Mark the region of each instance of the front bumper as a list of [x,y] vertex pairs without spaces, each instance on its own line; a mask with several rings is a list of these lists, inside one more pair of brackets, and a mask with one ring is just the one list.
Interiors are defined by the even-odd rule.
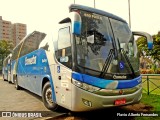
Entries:
[[104,96],[95,94],[84,90],[72,84],[72,104],[71,111],[88,111],[93,110],[100,109],[108,107],[113,107],[118,106],[114,104],[115,100],[120,99],[125,99],[126,101],[126,103],[122,105],[126,105],[135,103],[139,101],[140,101],[140,100],[142,96],[142,87],[140,87],[140,89],[131,94],[124,95],[108,96]]

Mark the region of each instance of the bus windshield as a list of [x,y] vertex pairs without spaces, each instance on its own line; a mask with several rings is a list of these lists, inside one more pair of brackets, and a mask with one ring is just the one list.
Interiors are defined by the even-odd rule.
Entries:
[[[134,72],[139,71],[139,64],[137,54],[136,49],[136,45],[134,41],[132,33],[129,28],[127,24],[128,23],[123,22],[101,15],[84,11],[80,11],[80,13],[82,20],[82,27],[81,34],[80,36],[76,36],[76,43],[77,63],[78,65],[84,67],[82,68],[90,69],[96,71],[102,72],[102,71],[109,74],[120,74],[118,73],[127,74],[134,74]],[[107,67],[104,70],[104,66],[109,66]],[[117,56],[115,56],[115,52],[117,52]]]
[[110,50],[113,49],[113,36],[110,25],[109,20],[107,17],[92,13],[81,11],[82,23],[82,32],[81,36],[77,37],[76,38],[76,45],[77,57],[77,61],[78,65],[95,70],[100,71],[101,71],[104,63],[108,55]]
[[[134,38],[131,31],[130,30],[127,24],[123,22],[112,19],[110,19],[114,35],[115,39],[116,43],[117,42],[116,46],[117,44],[117,48],[120,52],[124,52],[122,53],[128,56],[126,56],[130,63],[133,68],[134,72],[139,72],[139,60],[137,46],[134,40]],[[122,57],[120,58],[119,56],[119,62],[120,60],[121,58],[122,60]]]

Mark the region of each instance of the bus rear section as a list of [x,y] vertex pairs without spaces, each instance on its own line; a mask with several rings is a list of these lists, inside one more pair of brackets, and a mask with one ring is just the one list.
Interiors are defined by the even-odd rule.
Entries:
[[10,84],[11,80],[11,58],[12,54],[10,54],[4,59],[3,64],[3,72],[2,70],[3,79],[9,82]]

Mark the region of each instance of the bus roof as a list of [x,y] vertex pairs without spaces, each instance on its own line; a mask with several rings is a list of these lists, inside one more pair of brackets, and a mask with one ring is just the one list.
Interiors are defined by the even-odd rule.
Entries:
[[71,4],[69,7],[69,9],[70,13],[72,9],[78,9],[87,11],[99,14],[106,16],[110,18],[112,18],[123,22],[127,23],[125,20],[119,17],[108,12],[97,9],[90,7],[76,4]]

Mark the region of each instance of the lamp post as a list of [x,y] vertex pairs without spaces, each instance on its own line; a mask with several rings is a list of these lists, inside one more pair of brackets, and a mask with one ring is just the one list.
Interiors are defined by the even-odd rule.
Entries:
[[95,0],[94,1],[94,9],[95,7]]
[[130,7],[130,0],[128,0],[128,6],[129,18],[129,26],[131,29],[131,20]]

